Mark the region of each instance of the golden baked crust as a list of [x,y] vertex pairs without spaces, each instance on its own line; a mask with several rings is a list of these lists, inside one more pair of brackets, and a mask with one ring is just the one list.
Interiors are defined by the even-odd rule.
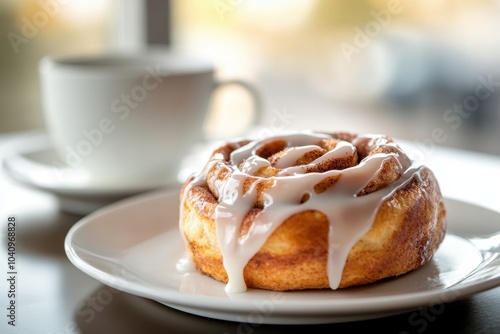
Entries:
[[[381,204],[371,227],[352,247],[345,263],[338,288],[342,288],[367,284],[389,277],[397,276],[419,268],[430,260],[444,238],[446,223],[446,213],[438,183],[430,169],[424,168],[417,174],[413,175],[411,180],[397,190]],[[249,261],[244,270],[244,280],[248,287],[281,291],[292,290],[330,288],[327,270],[329,221],[325,214],[317,210],[305,210],[289,217],[272,233],[263,246]],[[223,264],[221,251],[217,239],[215,213],[219,200],[207,183],[190,186],[192,180],[187,180],[181,191],[181,215],[180,228],[186,242],[187,249],[199,271],[220,281],[227,283],[228,277]],[[391,181],[386,179],[397,179],[402,174],[397,171],[398,177],[393,176],[397,168],[386,161],[382,173],[386,177],[375,177],[374,181],[363,190],[368,193],[375,191]],[[240,233],[244,235],[261,211],[263,206],[256,203],[245,216]],[[227,144],[214,153],[227,154],[247,142]],[[371,153],[358,150],[361,159]],[[271,157],[276,153],[271,151],[261,155]],[[352,141],[355,135],[342,134]],[[278,146],[275,151],[281,152],[284,147]],[[219,173],[219,178],[228,177]]]

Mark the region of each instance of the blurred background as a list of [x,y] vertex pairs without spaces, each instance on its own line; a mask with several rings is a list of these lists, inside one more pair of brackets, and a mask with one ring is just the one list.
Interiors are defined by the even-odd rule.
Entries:
[[[417,142],[431,150],[434,145],[444,145],[500,155],[500,0],[390,0],[334,0],[85,0],[1,0],[0,5],[0,108],[0,133],[41,129],[45,127],[39,99],[38,62],[43,56],[51,54],[99,53],[119,49],[134,50],[157,44],[164,45],[211,59],[216,64],[218,77],[246,79],[255,83],[261,91],[264,102],[264,114],[261,123],[271,131],[285,129],[345,130],[359,132],[377,132]],[[249,112],[249,98],[235,88],[215,98],[214,107],[221,115]],[[214,126],[211,131],[220,131]]]

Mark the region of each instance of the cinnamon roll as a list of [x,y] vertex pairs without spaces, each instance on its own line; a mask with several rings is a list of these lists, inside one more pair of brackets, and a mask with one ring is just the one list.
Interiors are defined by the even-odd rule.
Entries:
[[246,140],[229,142],[215,150],[204,168],[185,182],[180,193],[180,231],[185,241],[187,253],[198,271],[226,284],[227,292],[241,292],[250,287],[280,291],[329,288],[334,289],[363,285],[407,273],[422,266],[430,260],[444,238],[446,223],[446,212],[437,179],[429,168],[414,163],[394,140],[384,135],[360,135],[349,133],[298,132],[259,140]]

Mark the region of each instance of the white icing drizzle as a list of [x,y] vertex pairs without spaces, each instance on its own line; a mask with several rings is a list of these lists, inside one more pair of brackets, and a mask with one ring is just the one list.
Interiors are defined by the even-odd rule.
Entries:
[[[338,143],[336,147],[332,150],[328,152],[306,165],[302,165],[289,167],[285,168],[276,175],[280,176],[284,176],[297,174],[301,173],[302,174],[306,172],[308,168],[318,165],[320,163],[325,162],[329,160],[335,160],[347,156],[353,155],[356,150],[355,146],[348,142],[343,141]],[[298,156],[294,156],[295,160],[291,159],[294,163],[301,155],[296,154]],[[290,153],[287,152],[283,155],[285,156]],[[276,168],[280,168],[277,164]],[[320,148],[317,145],[316,148]]]
[[194,262],[191,257],[187,256],[178,260],[176,264],[176,268],[178,272],[185,273],[194,272],[196,269]]
[[269,161],[268,160],[258,156],[252,156],[245,160],[245,161],[241,167],[241,171],[249,175],[253,175],[254,174],[259,170],[264,167],[270,167],[271,165]]
[[[332,289],[338,288],[347,257],[354,244],[370,229],[381,204],[396,191],[410,182],[415,177],[420,182],[419,172],[425,167],[414,166],[405,154],[393,143],[378,135],[366,135],[358,138],[352,143],[340,141],[335,148],[307,165],[293,166],[298,159],[306,153],[319,148],[316,144],[319,140],[332,137],[326,134],[306,133],[298,133],[260,141],[254,141],[233,151],[228,165],[221,157],[213,158],[198,175],[194,177],[185,190],[181,205],[182,207],[186,195],[193,186],[206,184],[208,173],[216,163],[230,171],[231,176],[215,183],[219,199],[215,212],[217,238],[223,258],[223,263],[229,279],[226,289],[227,293],[242,292],[246,290],[243,272],[248,262],[262,247],[268,238],[288,217],[306,210],[316,210],[325,214],[329,222],[328,258],[327,269],[329,284]],[[356,150],[355,146],[361,139],[369,139],[369,146],[387,145],[395,148],[398,153],[377,153],[363,159],[358,165],[341,170],[331,170],[321,173],[307,172],[308,167],[316,165],[321,162],[353,154]],[[270,166],[269,161],[256,155],[258,148],[273,140],[284,140],[289,148],[284,151],[275,167],[281,171],[277,175],[269,178],[258,178],[245,193],[243,189],[244,180],[263,167]],[[384,162],[390,158],[395,158],[404,172],[400,179],[372,193],[362,196],[356,196],[380,171]],[[244,217],[256,203],[258,183],[273,180],[274,185],[263,189],[264,207],[256,217],[247,234],[240,236],[240,230]],[[316,193],[313,187],[327,177],[341,175],[335,184],[322,193]],[[310,195],[305,202],[301,203],[304,194]]]
[[275,167],[279,169],[283,169],[294,165],[299,158],[308,153],[322,149],[316,145],[308,145],[302,146],[292,147],[285,151],[276,164]]

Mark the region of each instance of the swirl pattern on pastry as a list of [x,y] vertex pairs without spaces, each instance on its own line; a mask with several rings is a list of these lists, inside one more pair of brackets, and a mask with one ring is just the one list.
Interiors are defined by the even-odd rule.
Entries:
[[259,140],[230,142],[214,151],[204,169],[186,181],[181,191],[180,228],[185,239],[188,251],[197,269],[203,273],[227,283],[226,292],[240,292],[250,287],[278,290],[297,290],[329,287],[333,289],[370,283],[387,277],[399,275],[415,269],[428,262],[443,239],[445,227],[445,211],[438,184],[430,170],[424,166],[415,165],[392,139],[383,135],[357,135],[349,133],[333,133],[302,132]]

